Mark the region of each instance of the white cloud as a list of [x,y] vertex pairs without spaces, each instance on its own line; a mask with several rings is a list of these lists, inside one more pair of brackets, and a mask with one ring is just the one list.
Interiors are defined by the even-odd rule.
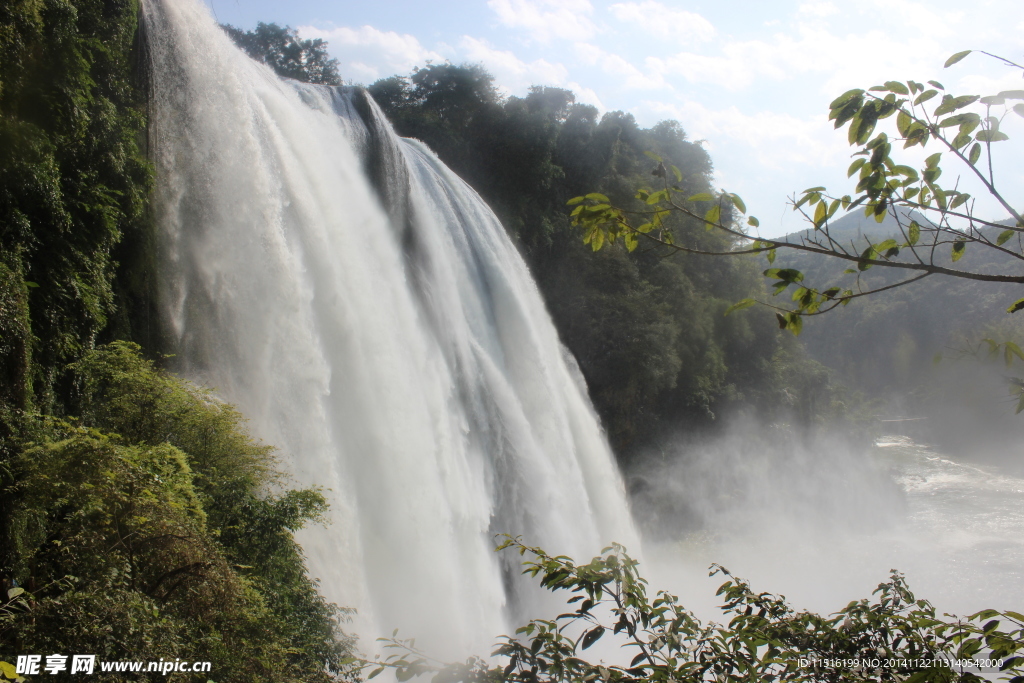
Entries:
[[670,80],[680,78],[691,82],[716,84],[728,90],[739,91],[766,79],[773,81],[787,81],[809,74],[824,76],[815,81],[825,93],[840,92],[851,87],[861,87],[874,81],[909,77],[924,78],[935,72],[943,48],[929,35],[910,35],[899,41],[880,31],[867,31],[843,36],[802,23],[794,33],[777,33],[767,40],[731,41],[722,45],[720,55],[710,55],[693,52],[681,52],[666,58],[651,58],[648,63],[659,74]]
[[839,9],[831,2],[827,0],[813,0],[802,4],[798,9],[798,14],[808,16],[822,18],[834,15],[839,13]]
[[689,43],[709,41],[715,37],[716,31],[713,25],[701,15],[681,10],[674,10],[654,0],[646,0],[642,2],[630,2],[613,4],[608,9],[617,20],[637,25],[650,35],[661,39]]
[[824,116],[808,119],[773,111],[764,111],[748,114],[733,106],[722,109],[712,109],[699,102],[689,101],[679,105],[645,101],[645,106],[659,113],[662,117],[678,119],[692,139],[705,139],[717,142],[718,146],[729,143],[737,143],[749,151],[762,167],[777,170],[783,170],[794,164],[825,168],[845,167],[849,160],[849,150],[844,136],[836,133]]
[[630,89],[670,89],[669,85],[658,70],[651,70],[649,63],[646,70],[642,70],[621,56],[613,53],[608,52],[597,46],[589,43],[577,43],[574,47],[578,59],[585,65],[597,67],[607,75],[615,78],[615,84]]
[[596,33],[596,27],[589,17],[593,10],[590,0],[489,0],[488,5],[497,15],[501,24],[509,28],[523,29],[529,33],[528,40],[547,43],[555,39],[576,41],[588,39]]
[[899,26],[929,35],[935,38],[946,38],[956,35],[963,35],[965,12],[957,10],[946,11],[935,8],[934,3],[924,3],[911,0],[873,0],[878,12],[877,16],[883,16],[887,22],[894,26]]
[[595,106],[599,112],[604,112],[608,109],[601,100],[595,90],[583,86],[576,82],[568,82],[565,87],[571,90],[575,93],[577,102],[584,104],[589,104]]
[[531,85],[564,85],[568,77],[568,71],[564,65],[542,59],[526,62],[520,59],[511,51],[495,49],[483,40],[464,35],[459,45],[463,57],[467,62],[480,63],[495,77],[495,81],[506,94],[524,92]]
[[345,27],[322,29],[311,26],[300,26],[298,30],[303,39],[321,38],[327,41],[330,54],[339,60],[339,73],[346,82],[361,82],[367,84],[379,78],[396,74],[407,75],[416,66],[422,66],[428,61],[443,62],[445,58],[440,54],[426,48],[412,35],[380,30],[368,25],[356,29]]

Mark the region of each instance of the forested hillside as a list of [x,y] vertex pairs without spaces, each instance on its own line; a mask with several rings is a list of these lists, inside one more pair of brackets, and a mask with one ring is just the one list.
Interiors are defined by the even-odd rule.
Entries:
[[[1016,285],[983,282],[933,275],[921,282],[874,295],[829,313],[827,319],[808,321],[800,337],[813,357],[843,372],[844,380],[874,393],[890,393],[920,382],[931,367],[936,354],[953,351],[999,333],[994,327],[1009,326],[1012,322],[1005,310],[1019,296]],[[845,288],[857,281],[865,290],[892,284],[903,278],[895,269],[875,268],[857,273],[845,273],[849,263],[808,253],[788,252],[779,258],[779,267],[793,267],[804,273],[806,282],[823,287],[841,285]],[[857,210],[832,223],[831,234],[837,240],[863,250],[869,243],[879,243],[889,238],[903,239],[892,215],[879,223]],[[991,249],[966,250],[958,266],[975,272],[990,273],[1010,272],[1015,259]],[[908,218],[925,224],[924,217],[913,215]],[[788,237],[792,241],[800,239],[798,234]]]
[[[976,455],[983,449],[1019,453],[1022,422],[1014,413],[1021,361],[997,346],[1022,340],[1022,322],[1005,311],[1020,295],[1018,285],[932,275],[919,282],[868,296],[821,316],[808,319],[799,338],[810,356],[836,371],[839,381],[887,404],[889,417],[907,416],[921,421],[901,424],[901,429]],[[846,273],[849,263],[815,254],[788,251],[780,255],[776,265],[801,271],[809,285],[822,288],[834,286],[874,289],[903,280],[900,270],[882,268]],[[889,214],[881,224],[857,210],[832,223],[830,231],[833,238],[859,251],[890,238],[904,241],[895,219]],[[956,265],[974,273],[1013,273],[1018,260],[995,249],[968,249]],[[926,223],[921,215],[909,215],[908,219]],[[803,233],[788,236],[789,241],[798,241]],[[998,230],[992,229],[989,236],[994,240]]]

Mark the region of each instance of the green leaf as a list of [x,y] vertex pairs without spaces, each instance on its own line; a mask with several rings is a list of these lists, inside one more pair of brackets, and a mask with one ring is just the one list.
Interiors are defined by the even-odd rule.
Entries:
[[753,227],[759,227],[759,221],[756,217],[752,216],[750,216],[747,221],[748,225],[752,226]]
[[716,227],[721,217],[721,205],[715,205],[705,213],[706,229],[710,230]]
[[905,95],[910,95],[908,88],[902,83],[898,81],[886,81],[884,85],[889,91],[900,94]]
[[789,268],[772,268],[764,271],[763,276],[771,278],[777,278],[788,283],[801,282],[804,278],[804,274],[795,269]]
[[746,214],[746,208],[745,204],[741,198],[737,195],[733,193],[730,193],[729,196],[733,203],[742,213]]
[[38,288],[39,284],[35,282],[29,281],[24,281],[24,285],[29,288]]
[[11,587],[7,592],[8,600],[12,600],[26,591],[23,587]]
[[654,161],[659,163],[663,161],[662,157],[653,152],[649,151],[644,151],[644,154]]
[[955,64],[960,61],[972,52],[972,50],[966,50],[954,54],[947,59],[944,65],[944,68],[947,68]]
[[773,264],[776,257],[776,249],[773,248],[766,252],[766,257],[769,263],[769,264]]
[[938,124],[940,128],[962,125],[966,123],[973,123],[981,120],[978,114],[971,112],[967,112],[948,117],[942,120]]
[[897,116],[897,128],[900,134],[905,137],[909,131],[913,121],[910,115],[905,110],[901,109]]
[[950,113],[956,110],[969,105],[980,98],[976,95],[967,95],[958,97],[945,96],[942,103],[934,110],[934,115],[938,116]]
[[583,636],[582,643],[582,649],[587,649],[603,636],[605,629],[603,626],[597,626],[589,631]]
[[27,680],[17,673],[17,667],[5,661],[0,660],[0,673],[9,680],[21,682]]
[[682,182],[682,174],[680,170],[677,166],[673,165],[672,164],[671,169],[676,179],[677,183]]
[[1006,242],[1014,236],[1015,230],[1008,229],[1000,233],[996,241],[996,245],[1000,246]]
[[966,242],[962,240],[957,240],[953,245],[951,254],[951,258],[953,262],[959,261],[965,253]]
[[981,155],[981,148],[980,144],[976,142],[971,148],[968,156],[968,160],[971,165],[975,165],[979,159]]
[[586,199],[582,196],[578,196],[568,200],[566,204],[570,206],[582,203]]
[[1024,103],[1019,103],[1014,105],[1013,110],[1014,112],[1023,117],[1024,117]]
[[949,205],[950,209],[954,209],[960,206],[970,199],[971,195],[968,193],[958,193],[957,195]]
[[977,133],[976,137],[979,142],[995,142],[1008,140],[1009,138],[1006,134],[998,130],[984,130]]
[[653,193],[649,195],[645,202],[649,205],[654,205],[662,201],[668,200],[669,194],[667,190],[663,189]]
[[934,80],[929,80],[928,83],[934,87],[940,90],[944,90],[944,86],[940,83]]
[[809,188],[800,193],[805,195],[811,193],[821,192],[826,190],[826,187],[822,186],[818,186],[816,187]]
[[705,193],[699,193],[689,197],[686,201],[696,202],[713,201],[717,198],[715,196],[709,193],[703,192]]
[[919,225],[916,221],[912,221],[909,227],[908,233],[908,242],[910,246],[916,245],[920,238],[921,231]]
[[865,93],[863,89],[854,89],[846,92],[838,97],[830,103],[829,107],[833,110],[838,108]]
[[914,100],[914,104],[918,105],[931,99],[937,95],[938,91],[934,89],[929,89],[922,93]]
[[1009,90],[998,93],[998,96],[1002,97],[1006,99],[1019,99],[1024,100],[1024,90]]
[[918,178],[918,173],[915,168],[903,165],[896,165],[891,169],[892,172],[906,177],[915,180]]
[[820,227],[825,221],[827,214],[827,207],[825,201],[818,203],[814,216],[813,221],[816,229]]
[[589,193],[583,198],[587,199],[605,203],[610,203],[609,197],[599,193]]
[[747,298],[733,304],[727,308],[723,315],[727,316],[736,311],[745,309],[753,306],[756,302],[756,300],[752,298]]

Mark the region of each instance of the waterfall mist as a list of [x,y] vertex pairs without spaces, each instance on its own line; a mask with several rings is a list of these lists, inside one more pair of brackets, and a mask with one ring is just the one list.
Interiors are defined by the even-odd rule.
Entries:
[[721,619],[720,602],[714,593],[722,577],[707,578],[709,564],[717,563],[752,582],[752,588],[785,595],[793,606],[828,615],[854,600],[865,598],[896,569],[904,573],[916,596],[930,600],[939,610],[965,615],[987,608],[1017,609],[1024,601],[1024,478],[1004,468],[972,462],[971,451],[950,451],[904,436],[883,436],[873,444],[823,432],[804,433],[783,425],[766,425],[749,418],[734,418],[719,437],[679,437],[646,456],[627,473],[636,518],[645,535],[646,573],[652,584],[678,593],[683,603],[705,618]]
[[299,484],[322,486],[331,503],[331,524],[298,535],[327,599],[359,610],[356,627],[365,649],[394,628],[442,657],[484,652],[512,622],[542,610],[544,597],[519,579],[519,556],[503,558],[493,552],[495,533],[512,533],[554,552],[586,557],[615,540],[638,550],[620,477],[573,360],[562,347],[529,272],[496,218],[478,196],[420,143],[397,138],[364,91],[285,82],[238,51],[196,0],[151,0],[143,4],[152,64],[151,142],[158,178],[155,212],[159,234],[163,315],[179,372],[212,387],[247,416],[253,433],[278,447],[287,469]]

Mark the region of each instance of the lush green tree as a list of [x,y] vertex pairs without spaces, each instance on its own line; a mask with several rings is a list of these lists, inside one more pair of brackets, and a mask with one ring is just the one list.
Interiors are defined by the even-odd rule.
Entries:
[[254,59],[269,66],[280,76],[310,83],[328,85],[342,85],[337,69],[337,60],[330,58],[327,52],[327,43],[321,39],[302,40],[295,29],[273,23],[268,24],[260,22],[254,31],[247,31],[228,25],[221,26],[235,43]]
[[115,282],[122,239],[141,233],[143,212],[150,183],[150,167],[138,142],[144,138],[143,94],[134,85],[137,52],[135,42],[138,7],[134,0],[84,1],[42,0],[6,3],[0,8],[0,330],[0,360],[4,381],[0,398],[9,408],[20,409],[33,405],[56,412],[73,390],[63,369],[89,349],[110,324],[120,294]]
[[321,521],[327,503],[317,490],[285,490],[270,447],[257,443],[245,432],[242,416],[207,392],[155,369],[132,344],[117,343],[89,353],[74,369],[81,390],[80,419],[73,422],[31,414],[22,415],[20,432],[7,440],[13,454],[5,464],[0,491],[7,507],[3,521],[0,587],[8,598],[0,601],[0,645],[5,653],[92,653],[104,661],[188,658],[215,662],[217,681],[329,681],[340,672],[353,643],[340,629],[346,613],[324,600],[305,571],[304,558],[292,535],[299,527]]

